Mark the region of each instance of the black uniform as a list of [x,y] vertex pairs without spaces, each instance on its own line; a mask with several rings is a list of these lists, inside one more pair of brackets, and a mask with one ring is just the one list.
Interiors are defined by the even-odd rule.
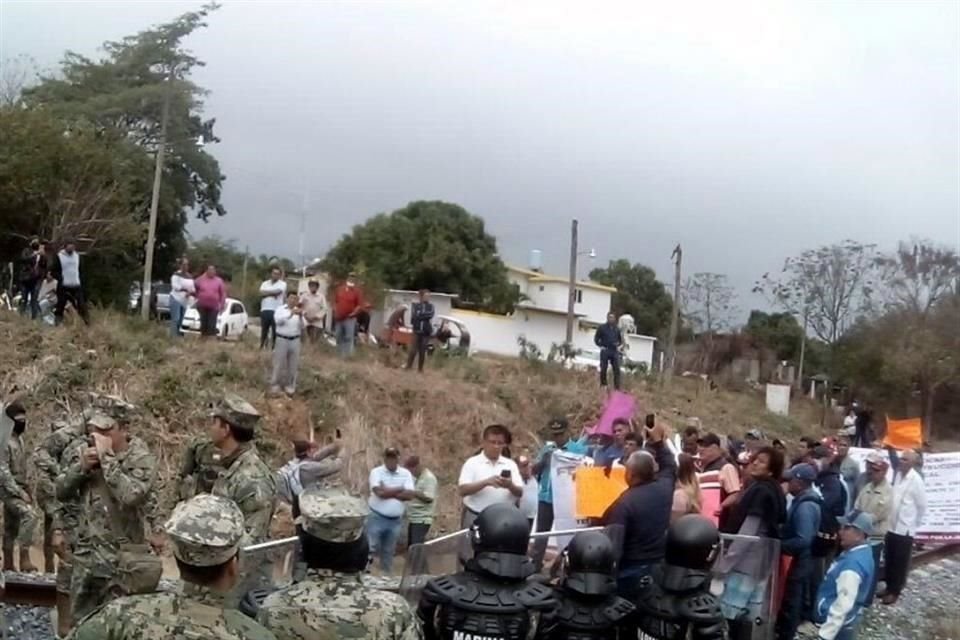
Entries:
[[643,587],[639,595],[636,618],[641,640],[648,638],[659,640],[725,640],[726,626],[717,598],[709,593],[710,568],[719,545],[719,531],[710,521],[698,515],[687,515],[676,521],[668,530],[664,565],[655,570],[652,582]]
[[528,523],[522,513],[513,505],[491,505],[479,515],[471,528],[475,556],[467,562],[465,570],[456,574],[433,579],[425,586],[417,612],[422,623],[425,640],[524,640],[533,636],[539,626],[540,614],[552,610],[556,603],[549,586],[527,580],[534,572],[532,561],[525,556],[528,542]]
[[621,637],[619,625],[628,616],[634,612],[634,605],[616,595],[615,563],[616,557],[612,543],[605,534],[598,532],[584,532],[575,535],[564,553],[565,563],[565,575],[556,593],[558,603],[555,609],[544,617],[537,640],[616,640]]

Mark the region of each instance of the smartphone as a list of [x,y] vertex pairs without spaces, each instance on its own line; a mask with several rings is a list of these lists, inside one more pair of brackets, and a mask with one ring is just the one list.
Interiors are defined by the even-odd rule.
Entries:
[[510,470],[502,470],[500,474],[501,479],[502,478],[509,479],[511,478],[511,474]]

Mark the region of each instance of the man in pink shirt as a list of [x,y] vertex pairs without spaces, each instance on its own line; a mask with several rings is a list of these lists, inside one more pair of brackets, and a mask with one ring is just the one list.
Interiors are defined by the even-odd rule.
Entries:
[[204,274],[194,281],[196,292],[196,306],[200,319],[201,337],[206,338],[217,335],[217,319],[219,315],[225,308],[226,294],[225,282],[218,276],[214,265],[208,265]]

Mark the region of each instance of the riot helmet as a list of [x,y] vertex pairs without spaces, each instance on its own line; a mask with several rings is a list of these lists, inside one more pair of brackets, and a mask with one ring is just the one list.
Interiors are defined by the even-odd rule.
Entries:
[[614,577],[616,558],[614,547],[607,535],[598,531],[588,531],[576,534],[568,545],[564,552],[565,574],[563,585],[566,589],[585,595],[608,595],[616,592],[616,581]]
[[717,527],[708,519],[700,515],[690,514],[677,519],[668,529],[666,542],[664,575],[666,582],[663,586],[669,590],[682,590],[693,587],[693,583],[702,582],[703,577],[708,575],[719,550],[720,536]]
[[533,562],[526,556],[529,538],[529,524],[520,510],[515,505],[502,503],[489,506],[480,513],[471,527],[471,537],[474,554],[473,564],[483,571],[498,577],[513,579],[524,579],[534,572]]

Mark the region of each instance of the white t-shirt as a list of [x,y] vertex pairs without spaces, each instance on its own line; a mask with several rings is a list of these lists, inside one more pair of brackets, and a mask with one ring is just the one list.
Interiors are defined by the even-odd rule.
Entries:
[[538,504],[539,484],[536,477],[532,476],[525,483],[523,489],[523,493],[518,505],[521,511],[528,520],[532,520],[536,518],[538,509]]
[[171,277],[171,296],[180,304],[186,306],[188,297],[195,292],[195,286],[193,278],[181,276],[179,273],[174,273]]
[[[524,484],[517,465],[513,460],[501,456],[495,461],[491,461],[482,452],[468,459],[463,465],[459,476],[458,485],[470,484],[501,475],[501,471],[508,470],[514,486],[522,488]],[[516,498],[508,489],[487,486],[474,494],[463,497],[463,503],[466,508],[476,513],[480,513],[488,506],[499,503],[516,504]]]
[[81,286],[80,275],[80,256],[78,252],[74,250],[73,254],[69,254],[62,250],[58,254],[61,269],[62,279],[61,283],[63,287],[76,288]]
[[287,285],[285,281],[281,280],[274,282],[267,280],[260,285],[260,294],[270,294],[269,296],[261,298],[260,307],[260,311],[274,311],[283,304],[287,289]]
[[412,475],[406,468],[398,466],[392,473],[384,464],[371,470],[369,477],[370,495],[368,502],[370,509],[385,517],[394,518],[403,517],[405,510],[405,502],[395,498],[382,499],[373,493],[373,488],[382,484],[388,488],[400,488],[410,491],[414,491],[415,483]]

